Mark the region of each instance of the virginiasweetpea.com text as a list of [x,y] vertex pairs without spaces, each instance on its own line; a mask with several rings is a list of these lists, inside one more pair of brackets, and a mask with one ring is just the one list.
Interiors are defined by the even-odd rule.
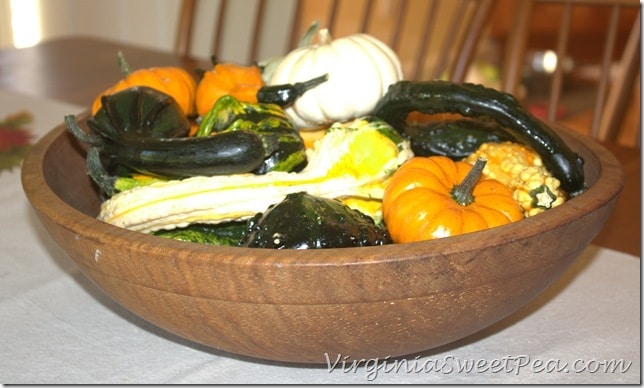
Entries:
[[506,355],[498,358],[490,359],[461,358],[449,355],[439,358],[424,358],[420,356],[410,359],[389,357],[365,359],[353,359],[349,356],[339,354],[335,355],[325,354],[328,372],[355,373],[364,373],[366,380],[373,381],[377,379],[379,374],[399,373],[416,374],[426,373],[447,374],[510,374],[519,375],[525,373],[540,374],[561,373],[565,374],[580,373],[627,373],[633,362],[623,359],[580,358],[568,361],[555,358],[548,359],[531,357],[527,355]]

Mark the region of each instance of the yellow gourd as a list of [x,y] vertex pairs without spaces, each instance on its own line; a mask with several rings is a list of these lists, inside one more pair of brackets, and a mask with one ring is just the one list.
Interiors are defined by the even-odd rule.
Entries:
[[530,217],[552,208],[560,205],[566,201],[567,195],[560,187],[560,181],[554,177],[545,167],[540,156],[532,149],[524,145],[511,142],[504,142],[500,143],[484,143],[472,154],[464,160],[472,165],[479,158],[488,160],[482,174],[486,177],[496,179],[511,189],[514,197],[523,208],[525,217]]

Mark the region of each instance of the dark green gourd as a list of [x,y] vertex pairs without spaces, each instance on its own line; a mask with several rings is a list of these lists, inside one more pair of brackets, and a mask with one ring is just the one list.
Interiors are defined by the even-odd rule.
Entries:
[[408,114],[415,111],[427,114],[452,113],[461,115],[465,117],[490,119],[496,122],[506,133],[513,140],[533,148],[541,157],[545,166],[561,183],[561,187],[573,197],[586,190],[583,166],[584,162],[582,157],[571,149],[559,135],[550,127],[527,111],[512,95],[479,85],[471,84],[458,84],[445,81],[400,81],[391,86],[373,111],[373,115],[382,118],[399,131],[404,131]]
[[386,230],[377,226],[371,218],[356,210],[350,208],[337,200],[313,196],[304,192],[288,194],[283,201],[270,207],[266,212],[257,215],[249,221],[247,231],[240,245],[250,247],[260,248],[295,249],[330,248],[368,246],[389,244],[391,240]]

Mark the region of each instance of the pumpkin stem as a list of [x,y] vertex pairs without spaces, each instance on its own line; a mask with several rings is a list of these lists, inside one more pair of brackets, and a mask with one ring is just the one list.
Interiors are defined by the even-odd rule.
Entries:
[[466,206],[474,202],[473,190],[486,164],[486,160],[478,158],[472,168],[460,184],[455,185],[452,189],[451,194],[452,198],[458,203],[463,206]]
[[133,71],[132,67],[129,64],[125,59],[124,55],[120,50],[117,55],[117,58],[119,66],[121,70],[126,76],[132,73]]
[[319,43],[320,44],[322,45],[329,44],[332,40],[330,33],[328,29],[324,28],[325,29],[321,29],[318,33],[318,37]]

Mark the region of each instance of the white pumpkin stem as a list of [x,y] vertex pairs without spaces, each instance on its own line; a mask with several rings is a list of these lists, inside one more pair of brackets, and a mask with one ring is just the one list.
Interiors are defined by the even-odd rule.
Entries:
[[318,33],[318,36],[319,44],[329,44],[332,40],[332,38],[328,29],[324,28],[325,29],[321,29]]

